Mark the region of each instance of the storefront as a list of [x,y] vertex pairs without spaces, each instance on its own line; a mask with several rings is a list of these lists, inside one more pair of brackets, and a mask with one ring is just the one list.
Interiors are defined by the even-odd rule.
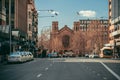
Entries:
[[120,57],[120,39],[116,39],[115,42],[116,40],[115,50],[116,56],[119,57]]

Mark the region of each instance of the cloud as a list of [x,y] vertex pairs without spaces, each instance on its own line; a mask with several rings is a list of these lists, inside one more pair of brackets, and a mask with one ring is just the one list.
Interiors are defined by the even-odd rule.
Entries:
[[76,13],[79,15],[85,17],[95,17],[96,16],[96,12],[91,10],[83,10]]

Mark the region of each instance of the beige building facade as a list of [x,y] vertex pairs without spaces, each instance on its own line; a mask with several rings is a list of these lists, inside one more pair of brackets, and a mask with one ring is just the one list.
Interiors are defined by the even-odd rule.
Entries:
[[120,57],[120,1],[118,0],[109,0],[109,26],[110,24],[109,29],[109,39],[110,37],[109,43],[109,47],[110,45],[113,49],[113,55],[116,56],[114,55],[119,55]]

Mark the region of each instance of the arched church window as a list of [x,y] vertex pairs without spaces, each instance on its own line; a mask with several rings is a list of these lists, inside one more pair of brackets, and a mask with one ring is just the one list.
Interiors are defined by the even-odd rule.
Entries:
[[69,47],[70,43],[70,37],[68,35],[64,35],[62,39],[62,43],[65,48]]

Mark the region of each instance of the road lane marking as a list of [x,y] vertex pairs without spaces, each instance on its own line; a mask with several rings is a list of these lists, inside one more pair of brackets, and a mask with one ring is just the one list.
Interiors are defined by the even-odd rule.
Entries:
[[88,69],[91,71],[93,69]]
[[98,76],[100,76],[99,72],[97,75]]
[[28,64],[31,64],[31,62],[28,62]]
[[54,63],[56,61],[53,61],[53,65]]
[[37,77],[38,78],[42,76],[42,74],[38,74]]
[[4,70],[4,72],[10,71],[8,70]]
[[107,78],[105,77],[102,78],[105,80],[107,80]]
[[45,68],[46,72],[48,69],[49,68]]
[[95,71],[91,71],[94,73],[95,73]]
[[52,66],[52,64],[49,65]]
[[109,72],[119,80],[120,80],[120,76],[113,71],[106,65],[102,62],[100,62]]

